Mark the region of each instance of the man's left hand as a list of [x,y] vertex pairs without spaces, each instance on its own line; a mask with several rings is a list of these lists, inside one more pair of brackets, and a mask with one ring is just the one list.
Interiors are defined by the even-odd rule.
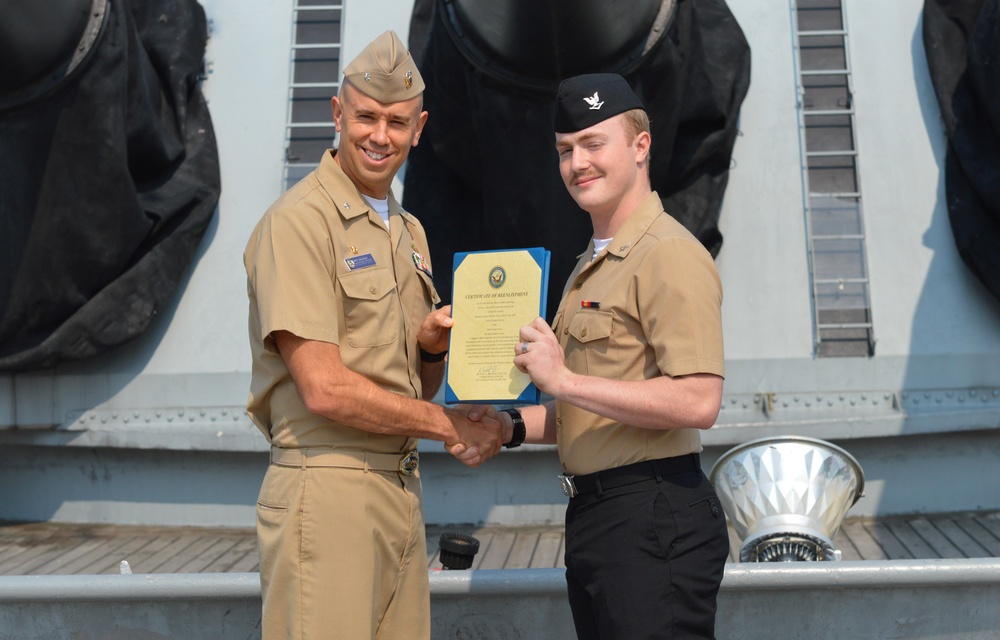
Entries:
[[447,350],[450,330],[454,323],[451,317],[451,306],[447,305],[441,308],[431,311],[424,319],[417,333],[417,341],[420,348],[430,353],[440,353]]

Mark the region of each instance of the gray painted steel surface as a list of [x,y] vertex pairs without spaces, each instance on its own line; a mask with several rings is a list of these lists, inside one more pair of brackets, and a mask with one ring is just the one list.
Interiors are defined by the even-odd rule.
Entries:
[[[934,638],[938,640],[983,640],[995,638],[1000,625],[1000,560],[994,559],[818,563],[739,564],[727,566],[719,598],[717,635],[720,639],[763,640],[806,638],[813,640],[888,640],[908,638]],[[0,640],[35,640],[70,637],[79,640],[251,640],[259,638],[260,600],[258,573],[204,574],[0,577]],[[431,571],[433,638],[557,640],[574,637],[562,569],[527,569],[523,570]]]
[[[705,433],[705,466],[731,445],[766,436],[799,435],[833,441],[859,459],[867,475],[866,497],[851,510],[853,515],[995,508],[1000,495],[1000,308],[961,262],[948,223],[942,176],[946,142],[921,41],[921,3],[844,0],[851,42],[852,72],[876,347],[872,358],[816,358],[814,352],[801,170],[792,6],[787,0],[727,0],[753,50],[753,67],[720,223],[726,241],[717,261],[725,292],[723,315],[727,373],[724,399],[717,426]],[[250,374],[245,278],[240,257],[253,224],[283,189],[293,2],[263,2],[250,13],[234,0],[201,0],[213,27],[206,55],[209,72],[204,84],[218,139],[224,188],[216,215],[174,305],[162,310],[149,332],[101,357],[43,372],[0,376],[0,443],[15,453],[0,472],[2,486],[22,488],[0,506],[0,519],[250,525],[266,443],[244,414]],[[428,522],[550,522],[560,520],[565,503],[549,482],[559,469],[552,452],[500,455],[475,476],[425,456]],[[408,0],[346,0],[342,56],[350,60],[366,43],[389,27],[406,34],[411,4]],[[440,443],[421,443],[422,451],[440,451]]]
[[[740,128],[720,223],[726,241],[717,262],[726,293],[723,312],[727,363],[726,395],[720,425],[738,432],[730,444],[768,435],[797,434],[836,440],[839,436],[814,430],[849,422],[852,437],[960,429],[998,429],[1000,418],[1000,306],[960,261],[948,223],[942,171],[946,142],[921,42],[921,3],[845,0],[854,64],[852,74],[870,276],[873,321],[877,343],[872,358],[815,358],[804,213],[791,5],[785,0],[728,0],[753,50],[753,78],[740,114]],[[0,375],[0,428],[80,431],[118,422],[138,429],[198,425],[209,437],[219,424],[242,420],[249,380],[245,280],[240,257],[251,229],[264,210],[283,190],[292,2],[265,2],[249,13],[231,0],[202,0],[213,27],[206,55],[209,72],[204,84],[219,142],[223,190],[218,212],[174,305],[162,311],[151,329],[131,343],[93,360],[29,374]],[[406,34],[411,3],[406,0],[348,0],[344,13],[344,60],[388,27]]]

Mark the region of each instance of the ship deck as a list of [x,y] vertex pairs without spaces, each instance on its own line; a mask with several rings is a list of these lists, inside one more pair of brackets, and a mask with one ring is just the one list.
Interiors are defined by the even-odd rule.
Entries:
[[[121,561],[127,561],[132,573],[223,573],[256,572],[258,568],[255,532],[252,528],[156,527],[98,524],[0,523],[0,575],[119,574]],[[1000,558],[1000,510],[898,517],[845,519],[833,542],[844,560],[882,560],[976,558]],[[480,541],[480,549],[473,562],[472,569],[563,568],[564,534],[562,526],[427,526],[429,569],[441,569],[438,546],[441,534],[446,531],[472,535]],[[740,542],[730,527],[732,546],[731,561],[738,558]]]

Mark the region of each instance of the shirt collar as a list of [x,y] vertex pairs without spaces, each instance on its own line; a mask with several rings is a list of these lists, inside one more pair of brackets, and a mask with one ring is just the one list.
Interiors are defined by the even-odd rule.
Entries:
[[[643,199],[617,232],[605,252],[624,259],[657,217],[664,212],[662,202],[656,192],[653,191]],[[593,249],[593,237],[586,253],[580,255],[592,255]]]
[[[316,174],[321,185],[334,202],[342,217],[349,219],[368,214],[371,209],[370,205],[347,175],[343,171],[339,164],[335,161],[336,149],[329,149],[323,154]],[[408,222],[412,224],[415,220],[412,215],[402,209],[391,190],[388,194],[389,212],[390,218],[395,214],[399,214]]]

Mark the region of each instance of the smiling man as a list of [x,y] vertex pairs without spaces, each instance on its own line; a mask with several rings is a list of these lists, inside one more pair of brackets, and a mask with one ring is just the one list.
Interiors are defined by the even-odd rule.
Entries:
[[393,178],[419,140],[428,113],[422,110],[423,81],[408,52],[394,32],[385,32],[345,68],[340,96],[332,98],[333,119],[340,136],[339,148],[325,152],[318,168],[274,203],[254,229],[243,256],[248,279],[250,344],[253,361],[248,413],[271,445],[271,459],[257,501],[257,525],[263,607],[262,640],[313,638],[427,639],[430,634],[428,567],[416,446],[419,438],[440,440],[464,463],[474,467],[494,455],[511,434],[479,407],[444,408],[430,401],[442,380],[451,319],[448,308],[434,309],[440,299],[434,287],[426,237],[418,220],[399,206],[390,189]]
[[710,254],[691,233],[664,211],[659,196],[651,188],[648,172],[651,144],[648,118],[641,102],[623,78],[615,74],[587,74],[562,81],[555,108],[555,143],[562,179],[571,196],[590,217],[595,234],[567,282],[551,328],[541,317],[522,329],[513,362],[554,400],[547,404],[497,413],[508,429],[520,418],[529,443],[557,443],[563,471],[562,484],[568,496],[565,561],[569,600],[579,639],[664,638],[713,639],[717,596],[729,547],[725,518],[717,496],[700,466],[700,431],[714,425],[721,403],[724,366],[721,320],[722,287]]

